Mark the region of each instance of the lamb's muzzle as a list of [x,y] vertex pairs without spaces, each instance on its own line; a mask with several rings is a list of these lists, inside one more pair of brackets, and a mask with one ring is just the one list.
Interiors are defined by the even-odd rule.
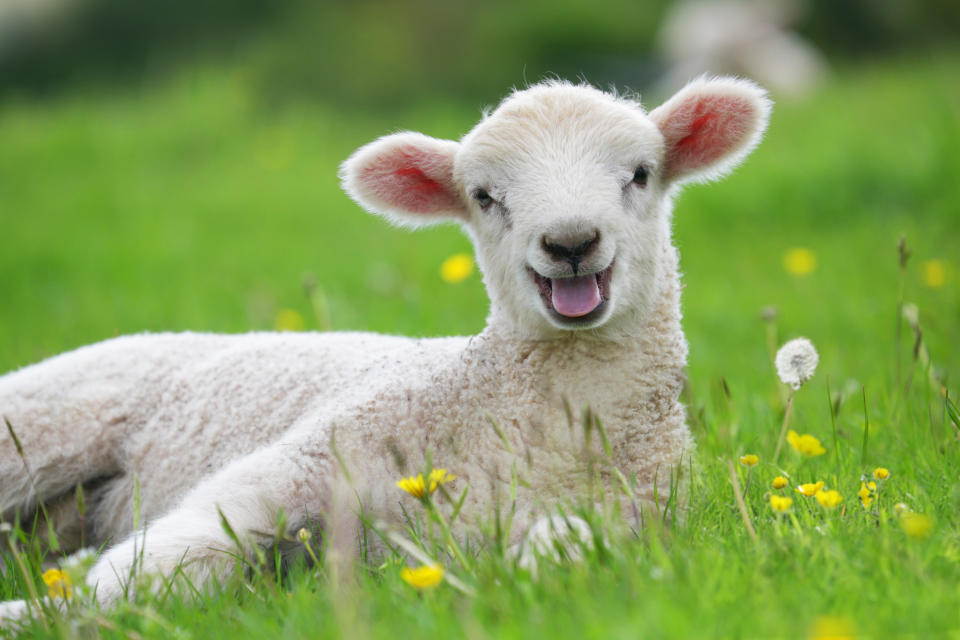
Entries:
[[544,251],[557,261],[562,261],[568,263],[572,269],[573,276],[577,276],[580,264],[587,256],[593,253],[600,241],[600,230],[594,230],[592,234],[579,234],[575,236],[561,239],[557,239],[544,235],[541,240],[541,245]]
[[598,272],[576,276],[548,278],[530,267],[529,272],[537,286],[541,300],[554,319],[565,324],[573,325],[594,324],[601,320],[606,312],[605,304],[610,296],[610,283],[613,266],[613,262],[608,267]]

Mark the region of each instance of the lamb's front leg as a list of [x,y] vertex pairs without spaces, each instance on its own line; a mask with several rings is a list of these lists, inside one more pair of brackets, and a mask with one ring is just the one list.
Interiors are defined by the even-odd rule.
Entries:
[[237,551],[235,544],[221,524],[224,517],[244,543],[268,544],[275,533],[278,510],[283,509],[293,524],[325,516],[329,512],[334,471],[326,442],[308,437],[283,441],[239,460],[203,482],[170,512],[104,553],[87,577],[88,584],[96,590],[97,598],[102,605],[109,605],[122,597],[135,569],[170,578],[181,565],[184,572],[196,585],[212,577],[221,578],[231,570],[233,563],[227,552]]

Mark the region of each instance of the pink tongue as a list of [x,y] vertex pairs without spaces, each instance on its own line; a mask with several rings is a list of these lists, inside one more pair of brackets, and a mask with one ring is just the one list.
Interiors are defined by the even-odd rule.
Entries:
[[585,315],[597,308],[601,302],[601,298],[596,274],[571,278],[551,279],[552,291],[552,303],[555,310],[562,315],[570,317],[577,317]]

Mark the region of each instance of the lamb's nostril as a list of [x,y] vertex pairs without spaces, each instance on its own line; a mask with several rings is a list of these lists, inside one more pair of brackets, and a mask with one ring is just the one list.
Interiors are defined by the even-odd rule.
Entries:
[[564,261],[571,265],[574,274],[577,274],[580,262],[584,260],[596,247],[599,243],[600,237],[599,231],[595,230],[591,235],[579,234],[575,236],[552,238],[546,235],[542,236],[541,243],[543,250],[555,260]]

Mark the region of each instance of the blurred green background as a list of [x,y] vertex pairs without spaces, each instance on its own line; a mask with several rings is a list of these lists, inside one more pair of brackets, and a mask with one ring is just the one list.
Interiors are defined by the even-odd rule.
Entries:
[[[465,237],[450,226],[409,235],[363,213],[339,191],[335,170],[353,149],[380,135],[405,128],[456,139],[509,90],[549,75],[641,91],[648,109],[675,88],[677,77],[706,71],[745,73],[770,86],[777,103],[767,139],[743,167],[720,185],[689,187],[677,201],[675,229],[685,275],[685,325],[691,341],[691,382],[700,390],[725,377],[733,391],[770,383],[772,373],[763,308],[775,306],[777,341],[805,334],[821,348],[822,369],[839,387],[848,379],[889,381],[893,374],[900,281],[896,245],[902,234],[913,252],[904,283],[905,299],[917,303],[924,337],[938,378],[955,381],[960,361],[960,186],[960,48],[960,4],[948,0],[907,3],[890,1],[673,3],[657,0],[439,2],[195,0],[2,0],[0,15],[0,370],[15,368],[68,348],[120,334],[148,330],[240,331],[322,323],[303,287],[306,279],[322,293],[333,328],[432,336],[478,331],[488,304],[477,273],[459,283],[444,282],[438,271],[445,257],[471,250]],[[798,247],[814,258],[808,269],[788,269],[784,258]],[[903,324],[900,351],[907,362],[914,334]]]
[[[441,267],[450,256],[472,252],[467,238],[452,225],[409,234],[359,210],[338,188],[337,167],[356,147],[402,128],[457,139],[510,90],[549,75],[641,92],[645,107],[654,107],[685,79],[704,72],[743,74],[769,87],[776,102],[766,139],[742,167],[719,184],[690,186],[677,198],[674,229],[682,260],[684,326],[690,342],[689,391],[684,395],[704,472],[696,475],[693,517],[666,552],[652,542],[643,562],[591,563],[571,581],[546,580],[539,585],[494,571],[473,605],[453,592],[412,595],[388,567],[358,605],[376,636],[395,638],[399,628],[426,636],[481,635],[488,626],[500,637],[553,633],[616,637],[661,628],[690,630],[680,637],[802,637],[806,622],[828,612],[848,615],[871,637],[927,637],[955,626],[958,543],[955,439],[938,392],[960,393],[960,7],[956,0],[731,0],[695,3],[617,0],[445,1],[0,0],[0,373],[114,335],[145,331],[239,331],[330,327],[424,336],[476,333],[483,325],[488,303],[478,274],[445,281]],[[781,423],[784,398],[773,369],[771,347],[803,334],[820,350],[820,367],[795,404],[791,427],[820,436],[832,455],[791,468],[798,479],[823,477],[846,492],[847,517],[821,519],[802,506],[804,529],[784,537],[759,510],[760,547],[743,536],[722,462],[745,452],[761,453],[760,474],[781,473],[765,460]],[[327,586],[241,596],[246,613],[236,612],[236,593],[170,616],[199,637],[241,631],[242,636],[312,636],[338,622]],[[894,473],[884,508],[901,499],[937,521],[927,546],[910,546],[894,522],[864,520],[853,496],[867,453],[868,432],[871,460]],[[833,439],[826,387],[842,393]],[[142,632],[155,620],[127,612],[127,625]],[[901,300],[916,309],[915,321],[896,321]],[[901,275],[897,245],[903,237],[911,254]],[[765,488],[758,479],[751,488],[756,508]],[[177,635],[155,625],[150,637]],[[913,395],[897,392],[909,379]]]

